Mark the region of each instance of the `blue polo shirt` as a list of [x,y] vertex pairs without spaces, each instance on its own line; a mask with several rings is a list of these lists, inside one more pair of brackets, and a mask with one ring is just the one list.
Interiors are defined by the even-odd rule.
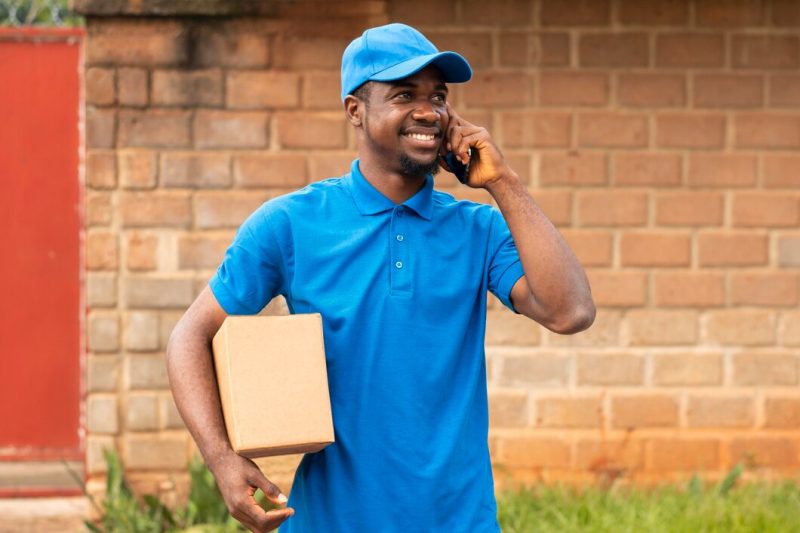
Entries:
[[499,211],[490,206],[459,200],[434,189],[431,175],[421,190],[401,205],[394,204],[363,177],[355,160],[348,175],[315,183],[265,203],[243,223],[209,287],[228,314],[256,314],[278,293],[285,297],[291,313],[321,313],[336,443],[317,453],[305,455],[296,473],[288,504],[297,512],[281,528],[281,532],[499,532],[487,440],[488,420],[484,343],[487,289],[510,307],[510,288],[524,274],[510,233]]

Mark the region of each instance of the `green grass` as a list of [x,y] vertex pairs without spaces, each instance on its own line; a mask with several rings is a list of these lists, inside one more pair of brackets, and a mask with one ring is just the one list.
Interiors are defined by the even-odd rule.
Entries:
[[726,481],[714,486],[704,486],[695,478],[687,488],[663,487],[651,489],[601,488],[574,489],[542,486],[501,495],[498,500],[498,516],[503,533],[629,533],[736,533],[747,532],[757,533],[800,532],[800,483],[788,481],[774,484],[754,483],[735,486],[739,474],[733,471]]

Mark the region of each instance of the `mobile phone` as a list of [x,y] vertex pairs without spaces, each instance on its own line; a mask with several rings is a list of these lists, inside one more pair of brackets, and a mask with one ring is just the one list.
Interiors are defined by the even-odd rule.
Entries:
[[[466,184],[469,173],[469,163],[465,165],[458,160],[453,152],[448,152],[445,157],[445,160],[447,164],[461,183]],[[471,157],[471,148],[469,151]]]

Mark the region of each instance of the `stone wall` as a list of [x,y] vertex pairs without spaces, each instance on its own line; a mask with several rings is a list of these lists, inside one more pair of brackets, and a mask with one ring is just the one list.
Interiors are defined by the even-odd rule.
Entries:
[[[493,300],[487,331],[492,426],[490,439],[499,487],[516,481],[621,479],[639,482],[684,478],[697,471],[714,478],[741,460],[751,466],[750,475],[785,475],[796,471],[800,457],[800,312],[798,306],[800,251],[800,7],[792,0],[753,1],[607,0],[298,1],[246,2],[243,16],[223,2],[176,3],[170,10],[160,2],[76,2],[87,15],[86,80],[86,247],[88,330],[87,468],[95,491],[103,476],[102,447],[117,447],[138,487],[170,493],[185,480],[184,468],[193,448],[170,398],[164,364],[164,347],[172,326],[213,272],[240,222],[263,201],[319,179],[345,172],[354,153],[354,137],[340,110],[338,69],[342,48],[367,26],[400,20],[420,27],[440,48],[461,51],[477,70],[473,82],[452,88],[452,102],[470,120],[488,127],[536,199],[566,237],[588,270],[599,313],[589,332],[562,338],[513,315]],[[266,473],[287,487],[296,458],[266,462]],[[488,202],[488,195],[458,187],[454,179],[439,175],[437,185],[462,197]]]

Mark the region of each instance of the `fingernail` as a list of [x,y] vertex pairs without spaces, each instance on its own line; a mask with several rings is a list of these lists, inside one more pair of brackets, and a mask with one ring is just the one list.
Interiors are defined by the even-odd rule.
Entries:
[[277,498],[277,499],[279,503],[283,504],[288,502],[288,498],[283,494],[281,492]]

